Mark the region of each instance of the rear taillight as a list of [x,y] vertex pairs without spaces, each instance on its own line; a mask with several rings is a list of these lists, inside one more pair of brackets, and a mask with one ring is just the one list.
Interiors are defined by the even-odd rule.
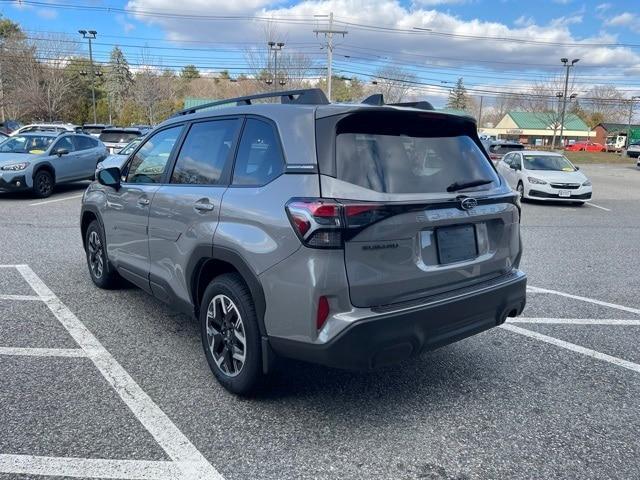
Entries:
[[390,213],[384,204],[374,203],[364,203],[312,198],[314,199],[293,199],[286,205],[286,210],[292,225],[298,236],[306,246],[314,248],[342,248],[344,240],[351,236],[364,227],[390,215]]

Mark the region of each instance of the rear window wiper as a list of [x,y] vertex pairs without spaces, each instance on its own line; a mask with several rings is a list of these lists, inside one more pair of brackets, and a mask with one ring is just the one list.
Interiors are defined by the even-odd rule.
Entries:
[[488,184],[493,182],[493,180],[487,179],[477,179],[479,180],[474,180],[466,182],[458,183],[460,182],[454,182],[446,188],[447,192],[452,192],[469,188]]

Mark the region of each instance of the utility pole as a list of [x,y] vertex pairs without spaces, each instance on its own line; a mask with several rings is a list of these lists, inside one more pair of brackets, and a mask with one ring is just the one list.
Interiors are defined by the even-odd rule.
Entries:
[[[327,59],[328,66],[327,71],[327,94],[329,101],[331,101],[332,95],[332,71],[333,49],[334,48],[333,39],[334,34],[339,34],[344,37],[349,32],[345,30],[333,30],[333,12],[330,12],[329,17],[329,24],[327,29],[315,29],[316,36],[323,33],[326,39]],[[327,15],[316,15],[316,17],[324,17]]]
[[274,67],[272,83],[275,91],[277,88],[278,83],[277,78],[277,56],[279,51],[281,51],[285,44],[284,42],[279,42],[269,41],[268,44],[270,51],[273,51],[274,55]]
[[562,58],[561,61],[566,69],[565,83],[564,87],[563,102],[561,118],[560,133],[560,139],[562,146],[564,146],[563,135],[567,100],[569,73],[570,68],[574,66],[580,59],[573,59],[570,64],[567,58]]
[[95,71],[93,62],[92,49],[92,40],[97,38],[97,31],[93,30],[79,30],[78,32],[82,35],[84,39],[88,39],[89,46],[90,64],[90,79],[92,95],[92,100],[93,114],[94,124],[97,123],[96,107],[95,88],[95,81],[94,83]]
[[480,99],[480,101],[478,119],[478,128],[482,128],[482,118],[483,102],[483,98],[484,98],[481,94]]
[[5,122],[6,118],[5,117],[5,105],[4,84],[4,80],[2,66],[3,68],[4,56],[4,39],[0,39],[0,109],[1,121]]

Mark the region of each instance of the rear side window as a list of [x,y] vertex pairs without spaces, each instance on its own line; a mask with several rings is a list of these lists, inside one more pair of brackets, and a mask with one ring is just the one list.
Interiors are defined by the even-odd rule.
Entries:
[[88,136],[79,135],[74,137],[73,138],[73,142],[76,150],[85,150],[93,148],[97,146],[97,142]]
[[452,124],[439,118],[407,116],[398,116],[383,118],[371,114],[367,115],[353,115],[338,123],[336,133],[336,175],[338,179],[376,192],[402,194],[447,192],[447,187],[455,183],[464,183],[476,180],[488,180],[492,182],[475,189],[487,189],[499,183],[498,177],[480,148],[466,131],[469,126]]
[[238,151],[233,178],[233,185],[250,186],[258,186],[267,184],[283,172],[284,160],[279,140],[274,127],[269,123],[251,118],[246,121]]
[[171,183],[178,184],[204,184],[214,185],[219,183],[224,169],[228,162],[240,120],[234,119],[229,120],[220,120],[197,123],[192,125],[181,148],[171,179]]
[[59,149],[65,149],[69,152],[73,152],[75,149],[71,139],[69,136],[67,136],[58,140],[58,141],[55,145],[52,150],[54,153]]

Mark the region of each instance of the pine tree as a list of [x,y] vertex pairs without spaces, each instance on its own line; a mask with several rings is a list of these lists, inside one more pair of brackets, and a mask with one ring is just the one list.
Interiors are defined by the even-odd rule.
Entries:
[[180,73],[180,77],[184,80],[191,80],[199,78],[201,76],[199,71],[195,65],[190,64],[183,67]]
[[129,95],[133,82],[133,77],[126,59],[121,49],[116,45],[111,52],[109,66],[106,76],[106,80],[105,85],[110,103],[111,111],[120,112],[123,106],[125,101]]
[[464,86],[462,78],[459,78],[456,83],[456,86],[450,91],[447,103],[447,108],[455,109],[460,110],[466,110],[470,107],[466,89]]

